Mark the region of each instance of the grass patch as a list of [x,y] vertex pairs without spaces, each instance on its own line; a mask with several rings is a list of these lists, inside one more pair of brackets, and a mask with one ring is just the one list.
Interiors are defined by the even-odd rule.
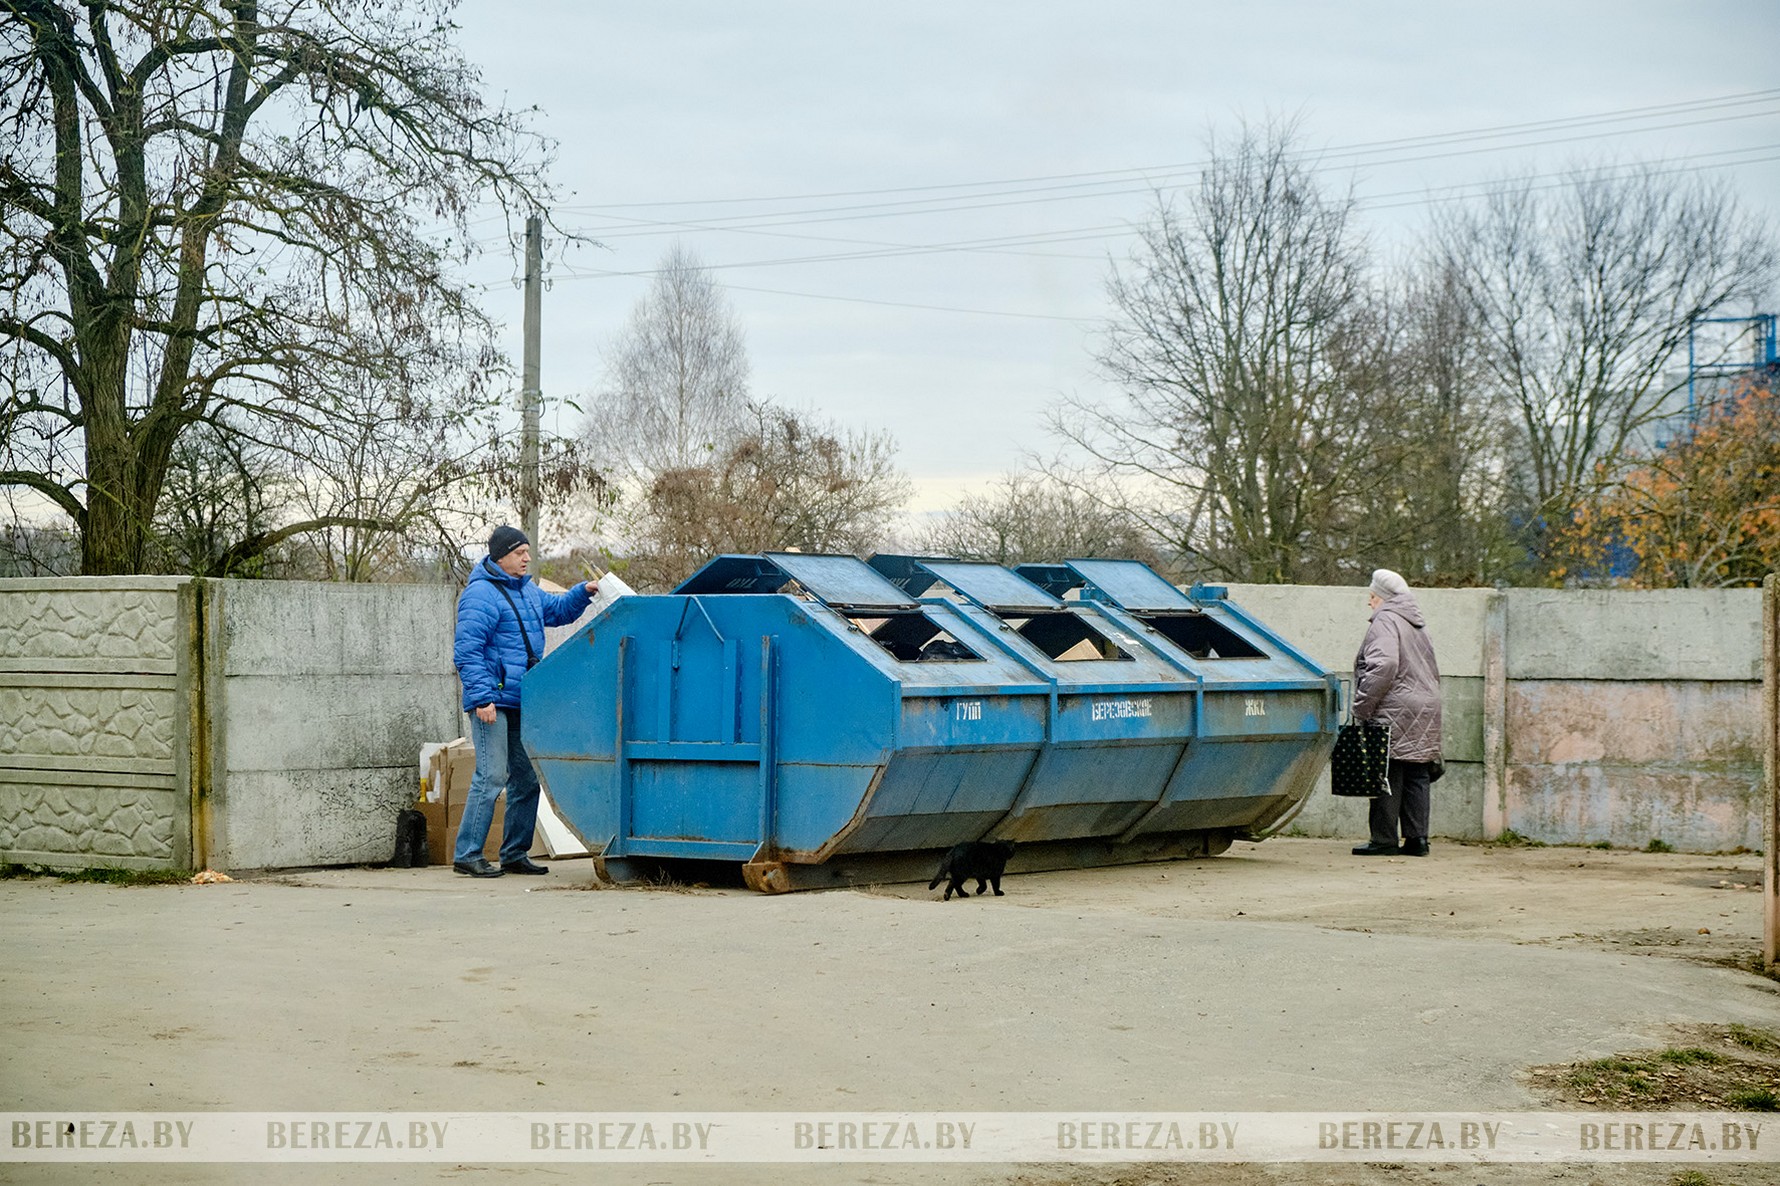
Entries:
[[1771,970],[1764,961],[1760,950],[1733,953],[1708,962],[1780,983],[1780,964]]
[[1733,1024],[1727,1027],[1727,1033],[1731,1041],[1738,1046],[1758,1053],[1770,1055],[1780,1055],[1780,1036],[1771,1031],[1739,1024]]
[[1684,1040],[1664,1049],[1633,1052],[1566,1065],[1529,1068],[1529,1079],[1551,1105],[1574,1109],[1670,1111],[1780,1111],[1780,1036],[1768,1031],[1740,1025],[1675,1026],[1674,1036]]
[[1659,1052],[1654,1056],[1658,1061],[1681,1066],[1708,1065],[1718,1065],[1731,1061],[1725,1056],[1712,1051],[1696,1047],[1687,1048],[1670,1048]]
[[1759,1086],[1752,1088],[1731,1090],[1726,1096],[1727,1103],[1735,1110],[1746,1111],[1780,1112],[1780,1093],[1771,1087]]
[[188,883],[194,874],[188,870],[139,870],[115,868],[89,868],[87,869],[51,870],[51,874],[66,882],[103,884],[125,886],[139,886],[181,884]]
[[1675,851],[1673,845],[1659,838],[1651,838],[1643,850],[1647,853],[1671,853]]
[[1700,1171],[1691,1169],[1679,1172],[1671,1179],[1670,1186],[1717,1186],[1716,1180]]
[[1603,839],[1592,843],[1589,847],[1602,850],[1611,850],[1614,846],[1610,840]]
[[1653,1076],[1655,1062],[1654,1058],[1617,1056],[1582,1063],[1570,1070],[1566,1085],[1586,1101],[1603,1100],[1634,1105],[1644,1105],[1657,1090],[1658,1082]]
[[1500,835],[1490,842],[1503,847],[1546,847],[1545,842],[1530,838],[1519,833],[1513,829],[1504,829]]

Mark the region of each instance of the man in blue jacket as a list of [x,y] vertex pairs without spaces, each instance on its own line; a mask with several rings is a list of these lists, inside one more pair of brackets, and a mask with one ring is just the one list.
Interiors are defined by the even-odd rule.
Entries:
[[[497,877],[505,873],[544,875],[548,870],[530,860],[540,784],[520,738],[520,687],[525,673],[544,654],[546,626],[570,624],[585,611],[598,587],[592,580],[555,595],[540,590],[527,575],[531,555],[528,538],[513,526],[501,525],[490,536],[488,554],[478,565],[458,601],[453,658],[463,687],[463,709],[471,715],[470,731],[476,759],[475,771],[455,842],[454,868],[457,873],[478,877]],[[497,796],[504,785],[507,792],[505,823],[498,866],[482,856]]]

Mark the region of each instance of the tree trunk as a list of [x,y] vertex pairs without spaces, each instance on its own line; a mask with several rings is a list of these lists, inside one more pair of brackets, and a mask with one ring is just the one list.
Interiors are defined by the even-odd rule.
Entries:
[[88,477],[86,525],[82,538],[82,575],[122,575],[142,572],[153,509],[137,505],[136,456],[122,412],[122,398],[92,401],[95,412],[101,403],[117,410],[115,415],[91,415],[87,428],[86,472]]

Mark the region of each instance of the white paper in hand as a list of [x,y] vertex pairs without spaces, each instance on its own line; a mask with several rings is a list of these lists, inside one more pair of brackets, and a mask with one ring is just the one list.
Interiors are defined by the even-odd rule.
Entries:
[[546,655],[574,634],[618,598],[634,594],[634,590],[620,578],[613,574],[608,573],[598,578],[599,590],[594,596],[588,608],[573,622],[566,625],[546,628]]
[[608,573],[598,578],[599,590],[591,601],[590,612],[596,615],[620,597],[634,595],[634,590],[616,574]]

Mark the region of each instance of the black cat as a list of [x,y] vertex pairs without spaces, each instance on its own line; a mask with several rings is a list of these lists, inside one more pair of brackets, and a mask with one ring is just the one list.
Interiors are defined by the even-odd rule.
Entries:
[[397,868],[423,867],[429,863],[426,818],[419,810],[408,809],[398,812],[395,849],[390,865]]
[[935,876],[928,886],[929,890],[936,888],[943,879],[951,878],[942,900],[948,900],[955,891],[962,897],[968,895],[964,884],[974,878],[978,883],[976,892],[980,897],[991,884],[995,896],[1004,896],[1000,883],[1008,861],[1015,848],[1015,842],[1010,840],[993,841],[967,841],[954,846],[945,855]]

